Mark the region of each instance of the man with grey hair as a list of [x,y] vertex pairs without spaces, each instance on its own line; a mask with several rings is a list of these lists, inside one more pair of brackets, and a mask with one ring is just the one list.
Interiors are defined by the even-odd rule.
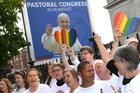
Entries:
[[114,53],[113,57],[115,61],[114,65],[116,66],[119,72],[119,75],[121,79],[122,77],[122,81],[124,77],[131,80],[128,81],[130,82],[125,85],[122,85],[121,88],[121,93],[139,93],[140,76],[140,70],[138,69],[138,65],[140,61],[140,58],[138,53],[135,49],[130,46],[120,46],[122,47],[118,47]]
[[[64,29],[68,30],[70,26],[70,17],[65,13],[60,13],[58,16],[58,26],[53,28],[50,24],[46,26],[45,31],[45,32],[42,37],[41,40],[42,43],[44,48],[50,51],[51,52],[53,52],[55,54],[60,53],[60,47],[58,43],[57,43],[55,39],[54,34],[56,31],[62,31],[60,30]],[[80,42],[79,42],[77,38],[76,41],[72,47],[75,49],[73,50],[79,51],[79,50],[81,46]]]

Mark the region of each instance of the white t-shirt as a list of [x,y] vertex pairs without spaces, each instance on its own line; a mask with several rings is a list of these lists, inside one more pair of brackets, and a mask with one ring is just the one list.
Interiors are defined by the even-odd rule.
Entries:
[[113,74],[109,80],[102,80],[108,83],[110,85],[114,92],[117,92],[119,90],[120,86],[119,87],[120,82],[120,78],[117,76]]
[[65,82],[62,86],[57,86],[56,82],[54,82],[51,87],[51,88],[53,92],[54,93],[63,93],[69,89],[69,88]]
[[20,88],[17,92],[16,88],[13,93],[22,93],[27,89],[25,88]]
[[131,83],[125,84],[127,85],[122,85],[121,88],[121,93],[140,93],[140,73],[134,77],[130,82]]
[[70,87],[68,90],[64,91],[64,93],[70,93]]
[[[51,79],[49,87],[50,85],[50,88],[55,81],[56,83],[56,79],[52,78],[54,79]],[[45,84],[47,84],[47,80],[46,79]]]
[[[48,85],[44,84],[39,84],[38,89],[37,87],[36,91],[32,92],[35,93],[53,93],[51,90],[51,89]],[[27,89],[27,90],[22,93],[31,93],[29,89]]]
[[104,93],[113,93],[113,91],[109,85],[110,84],[105,83],[107,82],[99,81],[95,81],[95,82],[92,86],[85,88],[84,88],[80,86],[72,93],[101,93],[101,89],[103,92]]
[[57,81],[56,79],[52,79],[50,83],[50,87],[51,87],[53,83]]

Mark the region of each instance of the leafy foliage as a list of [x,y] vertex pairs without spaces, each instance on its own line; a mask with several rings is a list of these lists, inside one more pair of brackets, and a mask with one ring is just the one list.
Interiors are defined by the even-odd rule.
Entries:
[[22,7],[24,2],[22,1],[24,0],[0,0],[0,67],[8,65],[7,64],[8,60],[14,56],[16,56],[19,52],[18,50],[23,47],[25,47],[27,43],[26,42],[24,38],[23,37],[23,32],[21,32],[21,30],[17,25],[17,24],[19,17],[16,15],[20,12],[21,12]]

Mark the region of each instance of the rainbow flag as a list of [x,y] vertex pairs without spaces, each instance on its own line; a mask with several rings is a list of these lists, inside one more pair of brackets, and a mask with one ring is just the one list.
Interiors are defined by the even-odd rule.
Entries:
[[115,15],[114,20],[114,29],[119,29],[125,36],[126,34],[126,36],[131,34],[135,32],[136,31],[140,31],[138,30],[140,26],[140,19],[136,16],[129,18],[128,17],[125,13],[121,12],[119,12]]
[[72,47],[76,41],[77,37],[77,34],[75,29],[73,28],[67,30],[65,29],[61,29],[61,31],[57,31],[54,33],[54,37],[56,41],[58,44],[63,44],[61,43],[66,44],[67,47]]

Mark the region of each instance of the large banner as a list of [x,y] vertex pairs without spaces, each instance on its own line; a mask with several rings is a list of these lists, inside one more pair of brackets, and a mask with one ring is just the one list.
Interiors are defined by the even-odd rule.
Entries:
[[75,51],[79,51],[80,47],[83,45],[91,46],[92,44],[93,43],[89,42],[89,39],[92,35],[89,19],[86,0],[26,0],[26,4],[27,8],[29,22],[31,31],[32,41],[34,49],[35,60],[38,60],[50,58],[55,57],[53,56],[59,53],[60,53],[59,45],[65,43],[67,47],[73,47]]

